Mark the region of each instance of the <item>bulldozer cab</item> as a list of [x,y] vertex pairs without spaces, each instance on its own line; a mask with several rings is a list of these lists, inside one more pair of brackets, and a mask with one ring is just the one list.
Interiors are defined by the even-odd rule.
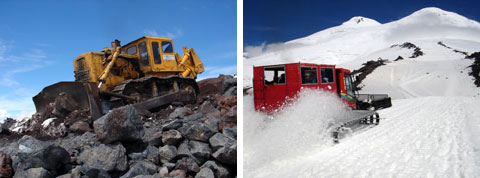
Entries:
[[138,57],[141,71],[146,74],[153,73],[157,76],[168,76],[182,71],[178,66],[179,62],[179,58],[175,52],[172,40],[173,39],[167,38],[151,37],[145,36],[133,41],[122,47],[122,53],[130,55],[135,55]]

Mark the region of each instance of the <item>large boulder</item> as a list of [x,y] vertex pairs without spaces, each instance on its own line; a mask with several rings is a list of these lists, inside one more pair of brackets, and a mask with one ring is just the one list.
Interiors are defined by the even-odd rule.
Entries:
[[177,108],[171,113],[170,114],[168,117],[170,119],[184,118],[185,117],[191,113],[191,109],[186,107],[179,107]]
[[134,141],[141,140],[144,134],[144,131],[142,121],[140,117],[133,106],[128,105],[118,108],[114,109],[94,122],[94,129],[98,139],[104,143],[111,143],[117,141]]
[[74,123],[73,123],[69,128],[70,131],[76,133],[80,133],[91,132],[92,130],[87,122],[82,121],[78,121]]
[[90,167],[101,169],[108,171],[123,171],[127,170],[127,162],[126,149],[120,144],[113,145],[109,146],[102,144],[98,146],[93,148],[91,148],[86,150],[81,153],[79,159],[82,162],[86,165]]
[[98,139],[97,139],[95,134],[91,132],[85,132],[84,134],[76,136],[64,138],[65,139],[58,139],[55,144],[60,146],[66,149],[67,152],[74,156],[78,156],[82,151],[99,145]]
[[130,178],[135,177],[139,175],[152,175],[156,173],[158,169],[158,167],[154,164],[150,162],[146,161],[139,161],[135,163],[134,163],[129,170],[129,171],[119,178]]
[[178,129],[182,134],[185,137],[191,140],[195,140],[204,142],[208,142],[208,139],[216,133],[205,124],[197,121],[192,121],[190,122],[184,123],[182,127]]
[[31,168],[27,170],[23,171],[17,171],[14,176],[13,178],[49,178],[54,177],[47,170],[41,167],[37,167],[39,168]]
[[226,145],[228,144],[232,145],[237,141],[233,139],[228,137],[223,134],[219,133],[217,133],[209,139],[209,142],[213,151],[216,151],[222,147],[228,146]]
[[232,78],[232,76],[226,75],[219,75],[219,77],[215,78],[210,78],[199,81],[198,84],[200,92],[199,97],[200,95],[200,98],[207,95],[219,94],[223,92],[223,85],[225,80]]
[[195,141],[191,140],[193,141],[186,141],[181,144],[180,145],[178,149],[178,153],[177,153],[179,157],[187,157],[192,158],[200,165],[207,161],[210,156],[212,151],[211,150],[208,144],[201,142]]
[[147,160],[148,160],[156,164],[158,164],[160,162],[159,155],[159,149],[157,147],[153,146],[147,146],[146,151],[146,156]]
[[201,172],[198,172],[194,178],[215,178],[213,171],[209,168],[203,168],[199,171]]
[[230,78],[226,79],[223,83],[222,87],[222,91],[225,92],[232,87],[236,87],[237,85],[237,79],[235,78]]
[[42,150],[36,151],[37,152],[25,153],[21,152],[17,154],[13,166],[14,164],[15,171],[23,171],[32,168],[37,168],[41,167],[50,170],[56,170],[61,168],[65,165],[69,163],[71,158],[68,152],[64,148],[57,146],[50,145],[50,146]]
[[175,164],[175,169],[180,170],[182,170],[188,173],[193,174],[198,173],[200,170],[199,166],[195,160],[191,158],[185,157],[178,160],[177,161],[176,166]]
[[230,177],[230,173],[229,173],[228,169],[223,166],[218,162],[214,161],[207,161],[200,167],[201,169],[206,168],[210,168],[214,173],[216,178],[228,178]]
[[11,157],[9,155],[2,152],[0,152],[0,178],[9,178],[13,176],[12,161]]
[[161,162],[163,163],[167,163],[171,161],[172,160],[177,156],[177,148],[174,146],[169,145],[165,145],[165,146],[159,148],[158,151],[159,157]]
[[223,163],[231,165],[236,165],[237,157],[237,146],[236,142],[232,144],[229,143],[225,146],[219,149],[211,155],[215,158],[215,159]]
[[180,132],[176,130],[170,130],[166,132],[164,132],[162,133],[162,137],[161,139],[163,144],[166,145],[177,145],[183,138]]

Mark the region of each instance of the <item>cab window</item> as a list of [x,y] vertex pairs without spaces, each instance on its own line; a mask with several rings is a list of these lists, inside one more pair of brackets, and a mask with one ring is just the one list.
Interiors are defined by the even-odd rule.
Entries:
[[301,74],[302,84],[316,84],[318,83],[317,76],[317,67],[301,67]]
[[161,64],[161,62],[160,51],[158,42],[152,42],[152,50],[154,58],[154,63],[157,64]]
[[354,96],[353,86],[351,76],[349,75],[345,75],[344,78],[346,90],[348,95],[353,96]]
[[277,84],[282,85],[286,83],[285,72],[285,67],[283,66],[272,66],[270,67],[264,67],[264,71],[265,85],[275,85]]
[[149,65],[148,56],[148,52],[146,44],[146,42],[143,42],[139,44],[140,61],[141,64],[144,65]]
[[134,55],[137,54],[137,50],[136,46],[132,46],[128,48],[127,47],[127,52],[126,53],[130,55]]
[[333,69],[331,68],[321,68],[321,83],[333,83],[334,81],[334,76]]
[[162,41],[162,49],[164,53],[173,53],[173,48],[171,42],[167,41]]

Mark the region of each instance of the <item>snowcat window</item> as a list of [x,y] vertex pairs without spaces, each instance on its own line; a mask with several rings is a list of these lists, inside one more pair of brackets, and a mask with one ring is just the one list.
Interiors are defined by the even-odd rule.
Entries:
[[302,84],[316,84],[318,83],[317,76],[317,67],[301,67]]
[[333,70],[332,68],[321,68],[321,79],[322,79],[321,83],[332,83],[334,82],[334,78],[332,77],[334,77]]
[[132,55],[133,55],[137,54],[137,50],[136,46],[132,46],[127,49],[127,54]]
[[149,65],[148,56],[148,51],[146,46],[146,42],[143,42],[139,44],[140,61],[142,65]]
[[166,41],[162,41],[162,49],[164,53],[173,53],[173,50],[171,42]]
[[353,86],[351,76],[349,75],[345,75],[344,78],[346,90],[348,95],[353,96],[354,96]]
[[154,58],[154,63],[157,64],[161,64],[160,51],[158,42],[152,42],[152,50]]
[[273,67],[264,67],[264,71],[265,85],[269,85],[280,84],[282,85],[286,83],[285,71],[285,67],[283,66],[275,66]]

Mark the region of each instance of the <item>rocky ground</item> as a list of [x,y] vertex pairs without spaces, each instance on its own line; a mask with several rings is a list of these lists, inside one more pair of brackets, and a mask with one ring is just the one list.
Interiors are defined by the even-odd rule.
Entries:
[[7,119],[2,125],[0,133],[0,177],[66,177],[123,177],[149,178],[166,177],[225,178],[236,177],[237,151],[237,129],[236,124],[237,114],[236,77],[221,75],[217,78],[204,79],[198,83],[201,92],[197,98],[197,103],[193,105],[171,105],[157,112],[141,111],[135,109],[130,105],[114,109],[97,120],[92,120],[85,111],[69,110],[70,103],[60,98],[50,105],[50,110],[41,115],[37,113],[30,118],[18,122],[12,119]]

